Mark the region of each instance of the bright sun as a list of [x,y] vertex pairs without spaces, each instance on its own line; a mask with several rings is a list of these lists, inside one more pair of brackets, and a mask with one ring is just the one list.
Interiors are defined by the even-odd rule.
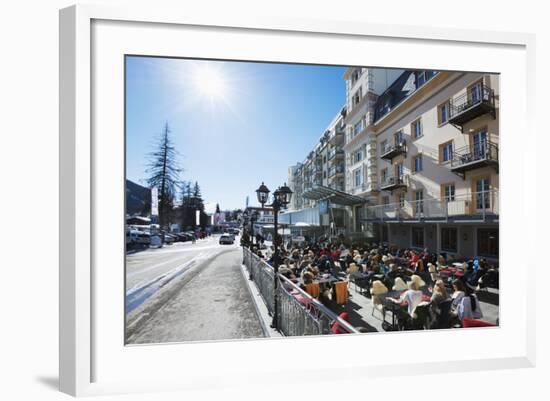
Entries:
[[213,100],[218,99],[222,99],[225,97],[226,85],[222,71],[211,66],[205,65],[195,69],[193,73],[193,84],[198,93],[202,97]]

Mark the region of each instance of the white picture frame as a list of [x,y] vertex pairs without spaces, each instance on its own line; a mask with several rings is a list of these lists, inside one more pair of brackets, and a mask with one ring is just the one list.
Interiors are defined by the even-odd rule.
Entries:
[[[527,280],[526,270],[534,271],[533,244],[521,244],[528,262],[508,251],[514,246],[514,231],[528,228],[535,232],[534,208],[529,208],[524,188],[535,187],[534,160],[513,151],[523,142],[535,143],[532,123],[534,107],[534,36],[529,34],[367,24],[354,22],[243,17],[230,19],[193,14],[180,9],[176,10],[78,5],[60,11],[60,390],[75,396],[133,392],[202,389],[214,386],[244,388],[252,378],[256,385],[270,383],[274,376],[299,371],[303,373],[292,382],[303,382],[305,377],[324,382],[343,372],[349,377],[380,376],[406,374],[413,367],[416,373],[431,373],[535,366],[535,297],[534,280]],[[94,236],[109,218],[120,211],[106,209],[97,195],[104,192],[100,159],[116,164],[123,159],[118,133],[110,152],[102,141],[94,137],[94,131],[101,127],[102,107],[122,108],[119,82],[100,88],[93,86],[104,79],[111,66],[121,66],[120,54],[138,52],[151,55],[184,56],[174,42],[154,47],[164,35],[181,34],[201,38],[205,49],[196,48],[191,56],[213,56],[238,59],[247,58],[269,61],[305,61],[368,66],[364,53],[336,59],[333,52],[325,55],[315,52],[321,42],[331,46],[379,46],[407,51],[403,45],[438,48],[441,60],[427,54],[422,59],[422,67],[438,69],[474,69],[502,73],[502,185],[501,296],[502,318],[498,330],[478,329],[457,332],[389,333],[374,338],[384,349],[386,337],[403,336],[400,341],[414,340],[420,344],[442,344],[448,337],[455,348],[441,355],[397,354],[388,347],[385,355],[370,354],[370,360],[357,359],[338,367],[286,366],[283,356],[286,347],[297,347],[305,341],[316,347],[329,343],[331,347],[361,347],[370,336],[366,335],[165,345],[124,348],[122,332],[124,321],[116,322],[117,313],[107,318],[104,312],[106,302],[122,302],[120,287],[123,262],[116,253],[101,250]],[[232,48],[228,42],[225,50],[216,49],[212,38],[220,35],[253,41],[255,35],[273,46],[248,45]],[[380,66],[413,68],[416,61],[388,51],[379,53]],[[448,57],[451,53],[464,54],[466,48],[478,57],[490,50],[491,58],[485,62]],[[112,286],[109,277],[94,270],[98,262],[114,263]],[[184,351],[192,367],[180,367],[179,374],[167,374]],[[130,368],[138,360],[147,361],[148,372],[137,372]],[[112,104],[96,101],[107,92],[112,91]],[[268,365],[253,363],[260,354],[271,361]],[[505,267],[519,264],[525,269],[513,273]],[[120,120],[115,117],[107,123],[120,128]],[[212,356],[219,356],[218,364],[207,363]],[[120,79],[121,71],[112,71],[114,80]],[[99,285],[102,300],[94,298]],[[298,47],[311,42],[312,48]]]

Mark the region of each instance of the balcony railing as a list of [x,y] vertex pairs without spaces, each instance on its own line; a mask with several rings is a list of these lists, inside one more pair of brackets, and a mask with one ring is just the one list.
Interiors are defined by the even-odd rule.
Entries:
[[345,167],[343,166],[337,166],[330,168],[328,173],[328,177],[331,178],[339,174],[343,174],[345,171]]
[[338,156],[342,156],[343,157],[345,153],[343,149],[339,147],[331,149],[328,153],[328,159],[329,161],[333,159]]
[[394,176],[386,177],[381,183],[380,188],[381,190],[392,191],[401,188],[406,188],[408,184],[408,175],[402,175],[400,176]]
[[385,146],[385,147],[381,149],[381,158],[383,159],[390,160],[390,161],[394,158],[402,154],[406,154],[407,152],[407,148],[406,141],[401,141],[393,144],[389,144]]
[[453,153],[451,161],[451,171],[457,174],[464,176],[465,172],[467,171],[489,166],[498,168],[498,146],[492,142],[486,141],[482,141],[482,142],[458,149]]
[[463,94],[450,100],[450,109],[449,122],[454,125],[461,126],[475,118],[481,115],[488,113],[492,115],[495,119],[495,98],[493,89],[485,85],[479,84],[470,88]]
[[360,194],[366,192],[373,192],[378,191],[378,186],[377,184],[369,183],[363,183],[363,184],[351,188],[349,192],[353,194]]
[[441,221],[461,221],[494,220],[498,218],[499,210],[499,194],[498,190],[492,190],[467,194],[460,196],[454,196],[442,199],[434,198],[416,201],[405,201],[402,203],[393,203],[385,205],[374,206],[366,208],[366,220],[375,221],[423,220],[430,219]]

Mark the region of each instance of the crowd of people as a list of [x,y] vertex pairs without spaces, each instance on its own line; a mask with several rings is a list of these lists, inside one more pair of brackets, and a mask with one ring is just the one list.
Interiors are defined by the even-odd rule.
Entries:
[[[498,268],[482,258],[476,258],[469,260],[452,260],[444,254],[435,254],[425,249],[421,251],[378,244],[346,245],[344,243],[308,244],[299,245],[290,243],[279,247],[279,273],[303,287],[322,277],[330,276],[340,280],[351,282],[360,287],[365,295],[373,298],[373,303],[392,302],[405,305],[404,310],[410,321],[416,318],[418,307],[424,303],[429,305],[429,324],[433,327],[445,327],[462,326],[465,319],[481,319],[483,314],[476,292],[488,285],[498,288]],[[254,252],[272,266],[275,258],[274,246],[254,248]],[[384,298],[388,294],[400,294],[395,297]],[[327,301],[321,296],[321,302]],[[452,274],[447,273],[452,269]]]

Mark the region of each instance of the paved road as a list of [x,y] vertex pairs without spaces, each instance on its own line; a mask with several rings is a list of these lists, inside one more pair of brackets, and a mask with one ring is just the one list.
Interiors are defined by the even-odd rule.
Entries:
[[126,260],[126,285],[127,291],[142,287],[158,277],[193,261],[197,261],[206,259],[218,254],[224,249],[218,245],[219,236],[215,235],[202,240],[198,240],[194,245],[192,242],[178,242],[171,245],[166,245],[162,248],[158,249],[150,249],[127,255]]
[[[178,288],[162,301],[161,305],[154,308],[152,312],[147,310],[147,303],[153,303],[147,299],[140,308],[147,317],[132,331],[126,342],[132,344],[237,339],[265,337],[252,299],[241,271],[242,251],[237,245],[218,245],[217,238],[211,241],[190,246],[186,252],[175,251],[170,257],[166,249],[160,253],[158,263],[153,252],[148,251],[150,255],[140,260],[139,267],[132,271],[146,271],[167,272],[168,268],[189,263],[189,255],[195,255],[195,259],[202,253],[201,260],[197,261],[189,272],[184,272],[173,280],[168,287]],[[155,262],[150,269],[145,269],[146,261]],[[150,273],[145,281],[150,280],[154,275]],[[192,277],[189,281],[185,281],[191,273]],[[164,267],[153,267],[165,263]],[[156,293],[150,298],[155,300]],[[215,248],[207,251],[214,244]]]

